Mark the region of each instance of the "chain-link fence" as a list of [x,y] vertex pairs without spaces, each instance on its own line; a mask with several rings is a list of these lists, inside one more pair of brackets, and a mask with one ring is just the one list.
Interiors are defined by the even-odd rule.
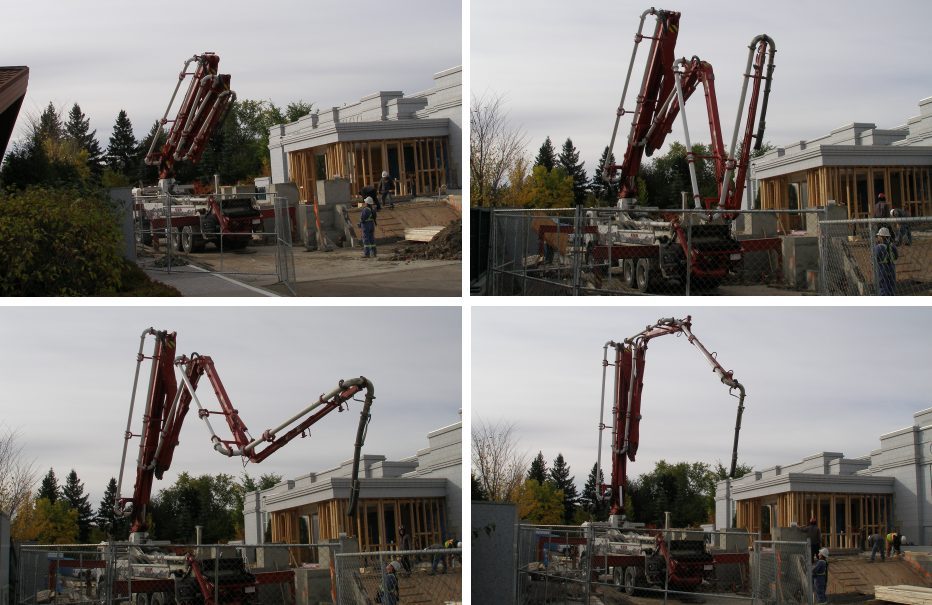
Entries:
[[535,210],[495,209],[491,221],[490,293],[494,295],[760,295],[782,291],[816,291],[819,268],[818,225],[828,214],[818,209],[783,211],[738,211],[726,217],[699,210],[594,208],[571,209]]
[[336,555],[337,605],[367,605],[375,603],[386,605],[397,605],[401,603],[415,603],[429,605],[447,605],[462,602],[462,549],[438,549],[352,553],[343,553]]
[[553,526],[519,525],[517,541],[516,602],[523,605],[574,603],[622,603],[625,597],[640,596],[687,601],[794,603],[811,603],[811,570],[808,543],[761,542],[753,535],[737,530],[705,532],[700,530],[625,528],[612,528],[606,522],[580,526]]
[[[823,221],[820,225],[820,251],[822,271],[820,292],[827,295],[932,295],[932,217],[897,218]],[[890,234],[879,238],[878,234]]]
[[758,601],[765,604],[774,603],[783,603],[804,605],[812,605],[814,598],[812,580],[812,562],[810,548],[808,542],[800,542],[756,541],[754,546],[751,564],[754,574],[755,596]]
[[273,604],[288,605],[336,602],[335,555],[340,545],[332,544],[242,546],[225,545],[195,546],[189,545],[110,543],[97,546],[77,545],[22,545],[18,551],[13,604],[22,605],[36,603],[131,603],[135,605]]
[[295,275],[292,239],[294,224],[294,210],[285,198],[271,196],[260,203],[251,196],[178,197],[162,194],[138,195],[134,196],[134,229],[137,263],[143,268],[167,273],[193,271],[235,276],[274,277],[294,296],[295,290]]

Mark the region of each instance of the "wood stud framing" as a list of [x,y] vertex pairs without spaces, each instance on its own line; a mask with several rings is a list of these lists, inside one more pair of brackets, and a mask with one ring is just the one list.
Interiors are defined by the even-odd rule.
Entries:
[[[871,218],[877,193],[884,192],[894,208],[901,208],[905,204],[910,216],[932,216],[932,168],[919,166],[890,167],[821,167],[792,175],[784,175],[761,180],[759,184],[761,209],[790,209],[789,189],[792,183],[806,183],[808,192],[808,202],[802,206],[812,208],[824,206],[828,199],[847,206],[849,219]],[[780,224],[785,229],[798,228],[790,216],[780,216]]]
[[[360,188],[368,184],[375,185],[380,179],[382,170],[388,170],[396,180],[396,195],[435,195],[440,187],[448,184],[448,137],[439,137],[353,142],[341,142],[287,153],[291,180],[299,187],[303,200],[310,201],[312,195],[316,195],[316,180],[340,177],[349,179],[351,194],[357,195]],[[326,167],[326,174],[318,174],[316,156],[323,156]],[[391,152],[396,160],[393,164],[388,160]]]
[[[300,529],[300,514],[311,514],[316,511],[319,517],[319,541],[324,542],[337,539],[341,533],[358,538],[360,551],[390,550],[398,545],[397,528],[403,524],[407,529],[412,541],[412,548],[419,549],[443,542],[443,532],[447,525],[445,515],[445,498],[403,498],[399,499],[364,499],[359,502],[356,518],[352,519],[346,515],[347,501],[342,499],[323,502],[318,504],[271,513],[272,543],[285,543],[298,544],[306,542],[308,536],[302,536]],[[395,522],[388,524],[389,511]]]
[[[867,536],[875,532],[886,533],[894,527],[892,496],[887,494],[844,494],[828,493],[788,492],[777,495],[773,508],[776,517],[772,521],[774,526],[787,527],[794,523],[801,527],[807,525],[810,518],[815,517],[822,532],[822,544],[830,548],[866,548]],[[737,519],[736,526],[752,533],[762,532],[763,524],[764,499],[756,498],[737,501]],[[767,503],[773,503],[772,497]]]

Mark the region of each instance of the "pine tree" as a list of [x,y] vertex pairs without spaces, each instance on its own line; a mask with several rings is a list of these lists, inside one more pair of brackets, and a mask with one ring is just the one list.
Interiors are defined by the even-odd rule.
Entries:
[[607,502],[599,497],[599,492],[604,482],[604,476],[601,469],[598,469],[598,477],[596,477],[597,464],[594,464],[583,490],[580,501],[584,509],[589,513],[592,520],[600,521],[607,519]]
[[69,506],[77,512],[78,534],[78,540],[82,543],[86,542],[89,536],[92,522],[94,518],[93,510],[88,497],[84,492],[84,488],[83,483],[79,480],[75,470],[71,469],[70,473],[67,475],[65,484],[62,490],[62,496]]
[[558,157],[559,163],[573,179],[573,195],[575,204],[581,204],[585,202],[586,192],[588,185],[588,180],[584,168],[584,162],[579,162],[579,153],[573,144],[570,138],[567,138]]
[[578,493],[574,481],[575,477],[570,476],[570,467],[566,463],[560,452],[553,463],[549,473],[551,482],[555,485],[556,489],[562,490],[563,494],[564,512],[564,522],[568,524],[572,523],[576,508],[578,499]]
[[542,452],[539,451],[538,455],[531,463],[527,478],[536,480],[538,483],[542,484],[547,478],[547,473],[546,464]]
[[43,479],[39,490],[36,496],[36,500],[43,499],[47,499],[50,503],[54,504],[59,497],[61,493],[56,476],[53,469],[51,467],[49,471]]
[[537,157],[536,157],[534,166],[543,166],[549,173],[556,165],[556,155],[549,136],[548,136],[540,148]]
[[610,156],[608,162],[610,165],[615,163],[614,153],[610,153],[609,147],[606,146],[599,160],[599,164],[595,168],[591,181],[591,188],[597,200],[608,203],[606,205],[614,205],[617,199],[618,189],[617,185],[608,180],[603,179],[602,172],[606,162],[606,156]]
[[103,154],[96,136],[96,131],[90,131],[90,121],[81,110],[79,105],[75,103],[69,113],[69,120],[64,126],[64,135],[75,142],[79,148],[87,152],[87,164],[95,181],[99,181],[103,168]]
[[63,134],[63,127],[60,113],[54,106],[52,102],[50,102],[39,118],[32,125],[32,138],[36,141],[50,140],[57,141],[61,139]]
[[106,154],[107,165],[115,172],[129,179],[136,178],[137,141],[134,135],[132,125],[125,110],[120,110],[113,129]]
[[[136,154],[137,170],[134,179],[145,184],[152,184],[157,181],[160,169],[156,166],[150,166],[145,163],[145,157],[151,145],[154,137],[158,136],[158,141],[155,148],[158,149],[163,145],[167,138],[167,134],[161,126],[160,121],[156,120],[147,135],[138,145]],[[186,182],[190,179],[182,179],[182,182]]]
[[95,524],[113,540],[125,540],[128,536],[128,523],[126,519],[117,515],[114,509],[117,492],[117,484],[115,478],[111,478],[98,508],[95,519]]

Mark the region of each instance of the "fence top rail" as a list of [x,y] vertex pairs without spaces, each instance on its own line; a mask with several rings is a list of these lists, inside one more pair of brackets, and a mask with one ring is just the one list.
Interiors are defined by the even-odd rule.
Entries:
[[440,549],[403,550],[379,551],[364,551],[348,553],[335,553],[336,558],[370,557],[384,555],[391,557],[396,557],[400,555],[451,555],[462,554],[462,548],[444,548]]
[[104,550],[111,547],[127,547],[134,546],[146,548],[211,548],[215,547],[228,548],[289,548],[302,547],[339,549],[340,543],[302,543],[298,544],[290,543],[285,544],[273,543],[254,544],[204,543],[200,544],[188,543],[162,542],[141,544],[127,541],[113,542],[93,544],[20,544],[20,549],[33,550],[57,550],[82,549],[86,551],[92,549]]
[[[637,207],[626,209],[613,206],[583,207],[584,212],[590,211],[624,213],[654,213],[706,215],[713,214],[824,214],[827,210],[823,207],[792,209],[739,209],[723,211],[724,210],[669,207]],[[492,208],[496,214],[535,214],[545,215],[549,213],[574,213],[576,208]],[[888,219],[876,219],[880,220],[890,220]]]
[[820,224],[829,225],[875,224],[904,223],[923,223],[932,221],[932,217],[921,216],[919,217],[895,217],[873,218],[849,219],[837,219],[820,221]]

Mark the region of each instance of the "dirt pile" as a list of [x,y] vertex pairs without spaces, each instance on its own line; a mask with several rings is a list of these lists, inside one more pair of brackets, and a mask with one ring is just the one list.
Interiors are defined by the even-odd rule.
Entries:
[[457,220],[445,228],[432,238],[429,243],[413,244],[397,248],[388,260],[401,260],[405,261],[421,259],[440,260],[462,260],[462,220]]

